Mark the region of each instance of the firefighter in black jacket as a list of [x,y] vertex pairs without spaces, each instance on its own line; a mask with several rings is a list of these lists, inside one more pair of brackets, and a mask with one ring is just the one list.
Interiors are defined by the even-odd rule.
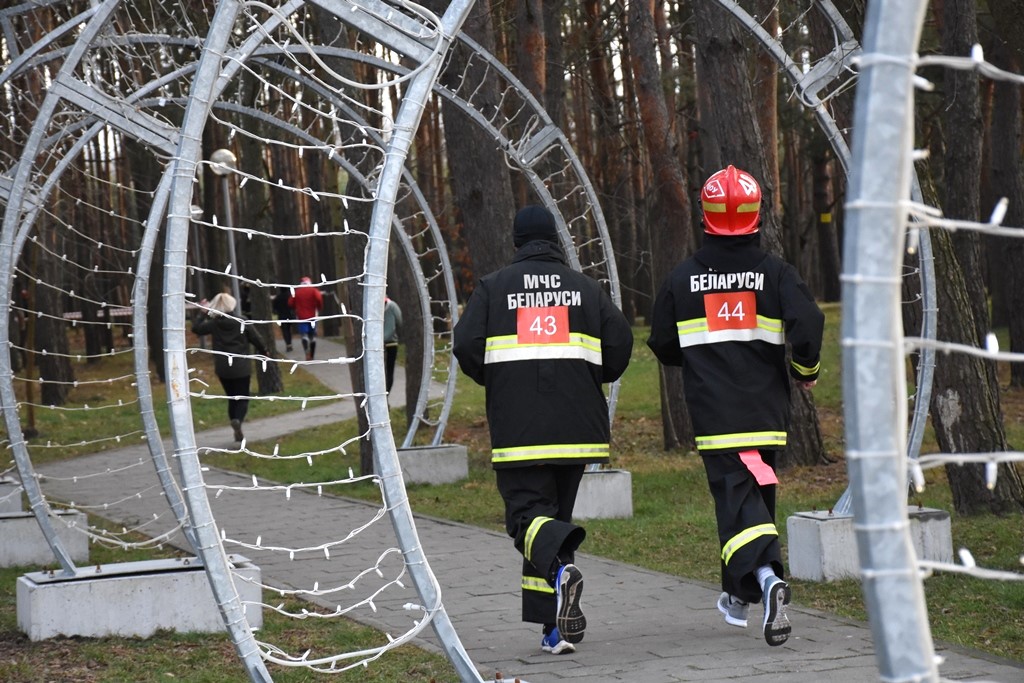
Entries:
[[617,380],[627,367],[633,347],[632,331],[625,317],[595,280],[568,267],[560,247],[553,215],[542,206],[526,206],[514,218],[514,244],[518,249],[510,265],[480,280],[454,330],[454,353],[463,372],[486,389],[486,407],[497,486],[505,504],[506,529],[523,558],[522,595],[522,621],[544,624],[543,650],[557,654],[572,652],[583,637],[586,623],[580,607],[583,575],[573,563],[576,550],[585,537],[585,529],[572,523],[572,511],[586,464],[608,462],[610,432],[608,406],[601,384]]
[[[786,446],[790,407],[790,376],[804,390],[813,386],[818,376],[824,316],[793,266],[759,248],[759,234],[761,190],[753,177],[731,166],[709,177],[701,192],[705,231],[704,246],[672,271],[657,296],[652,313],[649,346],[663,365],[682,366],[685,398],[715,504],[721,552],[722,589],[717,606],[729,624],[746,627],[749,602],[760,600],[764,605],[763,634],[768,645],[782,645],[792,630],[785,610],[792,594],[784,579],[781,551],[775,521],[776,453]],[[792,360],[786,363],[786,342],[791,346]]]

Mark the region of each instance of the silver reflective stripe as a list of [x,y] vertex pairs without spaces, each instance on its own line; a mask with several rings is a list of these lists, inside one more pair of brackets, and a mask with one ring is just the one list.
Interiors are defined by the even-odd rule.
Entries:
[[732,341],[752,341],[757,340],[778,345],[785,345],[785,338],[781,320],[758,316],[758,327],[749,329],[727,329],[712,331],[708,329],[706,318],[693,319],[677,322],[677,329],[679,344],[681,348],[703,344]]
[[488,338],[486,342],[484,362],[488,364],[513,361],[551,359],[579,359],[598,365],[602,365],[602,355],[599,338],[577,333],[570,333],[568,343],[522,344],[518,343],[516,335],[511,335]]

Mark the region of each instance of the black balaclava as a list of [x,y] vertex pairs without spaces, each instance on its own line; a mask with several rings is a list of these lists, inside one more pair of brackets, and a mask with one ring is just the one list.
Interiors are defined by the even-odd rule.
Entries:
[[538,205],[530,205],[518,210],[514,220],[514,246],[518,248],[531,241],[538,240],[545,240],[556,243],[558,242],[557,230],[554,217],[545,207]]

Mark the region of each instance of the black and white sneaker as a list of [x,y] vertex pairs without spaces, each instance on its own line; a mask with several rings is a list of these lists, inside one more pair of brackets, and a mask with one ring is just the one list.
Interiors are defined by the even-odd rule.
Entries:
[[766,642],[771,646],[779,646],[786,642],[791,632],[791,625],[786,612],[786,606],[790,603],[791,595],[790,588],[786,582],[777,577],[771,577],[766,582],[763,591],[764,613],[763,631]]
[[560,568],[556,577],[555,586],[557,599],[556,626],[562,638],[572,644],[579,643],[584,637],[586,626],[586,619],[580,606],[583,587],[583,576],[579,569],[573,564],[566,564]]

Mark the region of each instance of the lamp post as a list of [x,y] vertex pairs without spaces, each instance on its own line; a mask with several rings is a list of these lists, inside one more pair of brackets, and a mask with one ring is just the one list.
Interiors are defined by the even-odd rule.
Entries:
[[241,303],[238,279],[238,272],[234,238],[232,217],[229,176],[237,169],[237,159],[234,153],[227,149],[222,148],[213,152],[210,158],[212,172],[221,177],[222,183],[225,223],[227,229],[227,236],[230,270],[232,275],[231,280],[232,294],[235,300],[235,307],[234,314],[239,316]]

